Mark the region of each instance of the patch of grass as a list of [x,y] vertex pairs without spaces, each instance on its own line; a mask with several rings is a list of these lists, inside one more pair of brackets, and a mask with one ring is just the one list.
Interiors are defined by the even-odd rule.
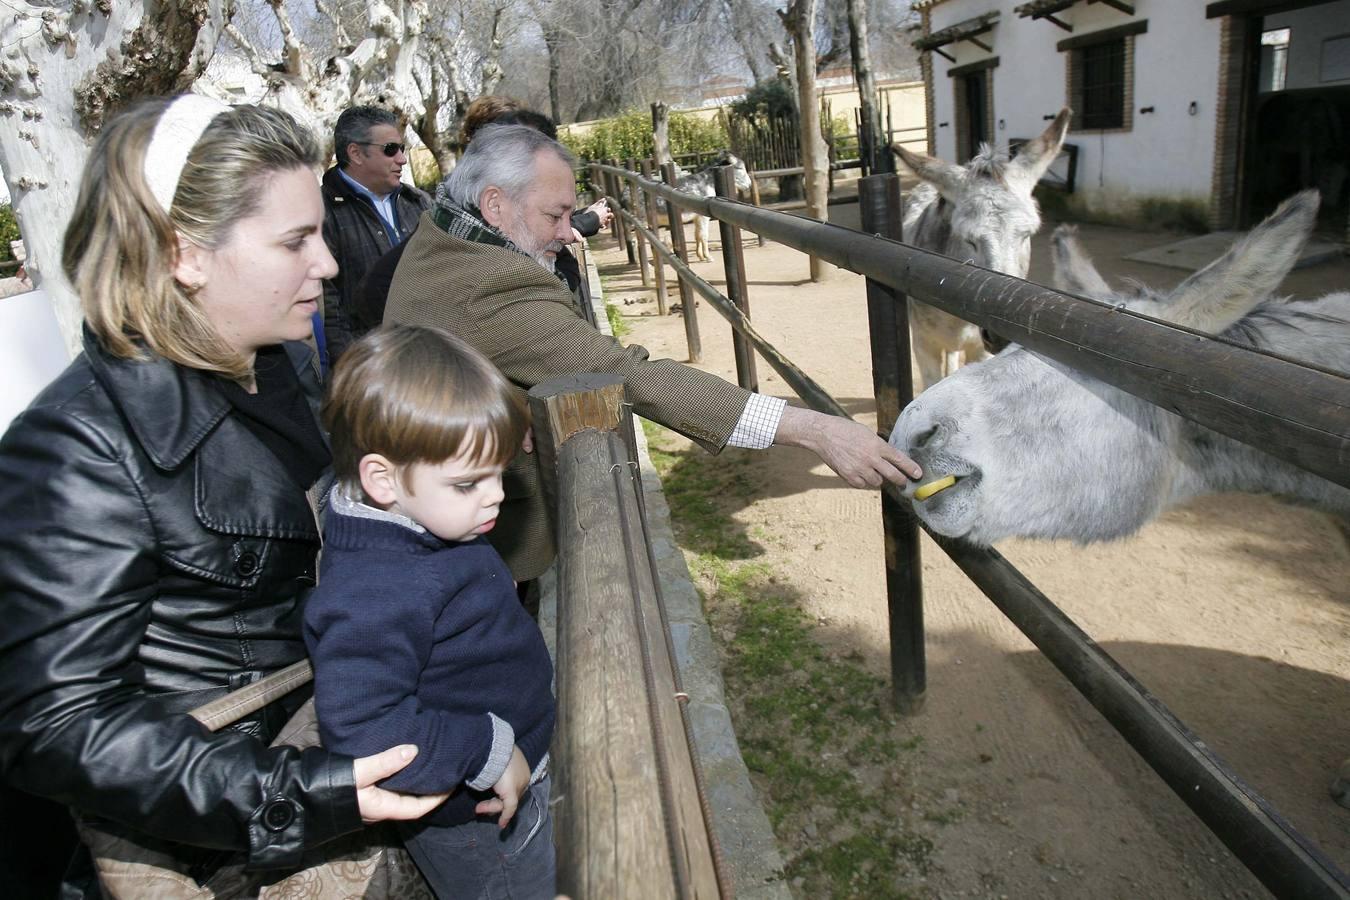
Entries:
[[613,336],[620,339],[626,336],[630,332],[630,327],[621,314],[614,305],[607,302],[605,305],[605,313]]
[[679,449],[670,432],[644,421],[652,460],[662,480],[678,538],[703,597],[705,611],[723,658],[723,673],[739,744],[787,862],[784,874],[798,896],[892,898],[919,896],[906,890],[906,882],[929,872],[933,842],[907,825],[908,793],[900,779],[907,753],[920,747],[921,736],[900,739],[887,682],[863,669],[861,653],[832,654],[815,639],[816,624],[802,609],[799,595],[756,556],[761,552],[732,514],[756,498],[757,484],[751,454],[731,449],[714,458],[695,447]]

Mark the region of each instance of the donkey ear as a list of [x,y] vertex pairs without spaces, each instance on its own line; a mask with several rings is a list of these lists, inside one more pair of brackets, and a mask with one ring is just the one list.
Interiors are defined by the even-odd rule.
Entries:
[[1072,111],[1067,107],[1063,107],[1048,127],[1037,137],[1021,146],[1016,156],[1010,163],[1008,169],[1008,179],[1030,188],[1035,185],[1050,166],[1059,153],[1067,132]]
[[1056,288],[1095,299],[1104,299],[1112,295],[1110,287],[1097,270],[1078,239],[1076,226],[1064,224],[1056,228],[1051,237],[1053,252],[1053,281]]
[[919,178],[936,186],[942,194],[949,196],[961,192],[966,180],[966,173],[963,167],[923,154],[910,151],[898,144],[893,144],[892,147],[902,160]]
[[1238,321],[1260,302],[1275,291],[1294,265],[1315,223],[1321,197],[1316,189],[1300,192],[1284,202],[1268,217],[1220,258],[1189,277],[1171,292],[1163,313],[1168,320],[1209,333],[1220,333]]

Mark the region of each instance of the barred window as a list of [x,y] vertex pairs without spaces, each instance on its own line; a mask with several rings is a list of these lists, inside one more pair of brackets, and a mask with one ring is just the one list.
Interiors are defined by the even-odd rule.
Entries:
[[1075,68],[1080,72],[1080,82],[1076,93],[1082,97],[1076,108],[1081,109],[1080,122],[1082,129],[1110,129],[1123,127],[1125,119],[1126,75],[1125,58],[1126,38],[1121,38],[1087,46],[1075,51]]
[[1137,36],[1147,33],[1147,20],[1138,20],[1103,31],[1071,37],[1058,42],[1057,49],[1066,54],[1066,91],[1068,103],[1074,112],[1070,130],[1131,130],[1133,125],[1134,79],[1133,58]]

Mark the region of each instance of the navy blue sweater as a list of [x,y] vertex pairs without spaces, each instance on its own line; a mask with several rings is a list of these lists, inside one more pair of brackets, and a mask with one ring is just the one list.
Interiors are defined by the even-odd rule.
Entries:
[[540,630],[520,604],[507,566],[484,538],[452,543],[394,522],[357,517],[330,509],[325,522],[320,583],[306,604],[304,633],[316,673],[315,698],[324,748],[361,758],[403,743],[417,744],[419,753],[409,766],[381,784],[388,789],[420,794],[459,790],[426,820],[443,826],[472,821],[476,802],[493,794],[466,786],[481,777],[493,748],[495,716],[498,747],[491,776],[499,765],[503,735],[519,747],[533,771],[547,752],[554,724],[555,706],[551,691],[552,667]]

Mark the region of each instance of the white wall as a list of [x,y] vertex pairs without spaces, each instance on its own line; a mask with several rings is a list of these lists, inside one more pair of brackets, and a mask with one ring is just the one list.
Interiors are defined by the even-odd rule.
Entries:
[[[1048,123],[1043,119],[1067,103],[1066,70],[1068,53],[1055,50],[1057,42],[1146,18],[1149,31],[1134,38],[1133,126],[1131,132],[1070,132],[1067,141],[1079,146],[1076,192],[1092,206],[1114,206],[1139,196],[1209,199],[1214,158],[1220,21],[1204,19],[1204,4],[1193,0],[1136,0],[1133,18],[1103,4],[1078,4],[1056,16],[1075,27],[1070,33],[1045,20],[1020,19],[1012,10],[1021,0],[952,0],[931,10],[933,31],[997,8],[1001,18],[991,33],[993,52],[989,54],[967,41],[942,48],[958,58],[955,64],[933,54],[933,80],[936,123],[949,122],[947,128],[936,128],[937,156],[955,159],[955,123],[952,80],[945,74],[949,68],[997,55],[1001,63],[992,71],[997,144],[1005,148],[1009,137],[1032,137]],[[1154,106],[1155,113],[1139,115],[1140,107]],[[1196,102],[1196,115],[1189,114],[1190,102]]]

